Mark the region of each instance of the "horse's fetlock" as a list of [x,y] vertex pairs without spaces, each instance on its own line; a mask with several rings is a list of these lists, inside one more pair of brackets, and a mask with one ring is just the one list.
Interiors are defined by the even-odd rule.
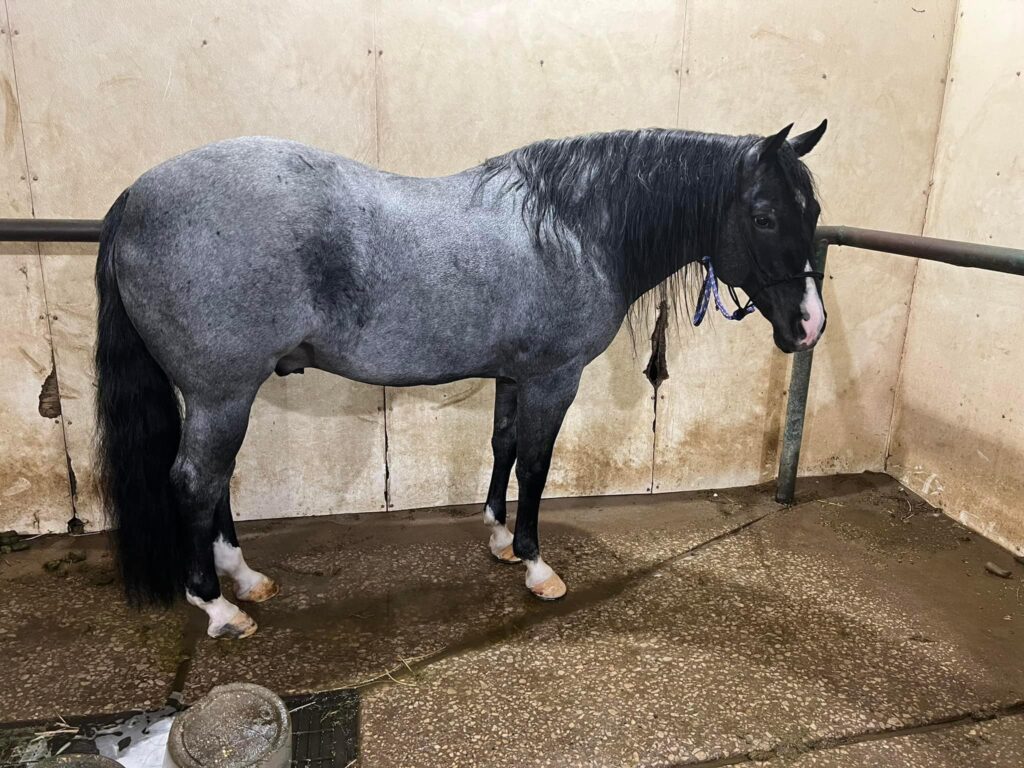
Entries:
[[209,569],[205,567],[201,559],[193,559],[189,564],[186,570],[185,583],[187,592],[199,597],[204,600],[210,600],[219,597],[221,593],[219,580],[215,569]]
[[221,592],[219,582],[216,578],[205,577],[201,576],[189,575],[186,581],[186,592],[204,601],[211,601],[215,600],[221,596]]
[[529,561],[536,560],[539,556],[539,548],[536,542],[524,542],[516,538],[513,542],[513,551],[516,556],[522,560]]
[[491,526],[498,524],[504,524],[506,519],[506,509],[504,500],[487,501],[484,511],[484,521],[486,525]]

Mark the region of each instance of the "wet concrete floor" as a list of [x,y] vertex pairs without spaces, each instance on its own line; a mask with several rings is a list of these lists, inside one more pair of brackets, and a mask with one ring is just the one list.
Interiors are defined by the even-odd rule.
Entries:
[[[247,641],[210,641],[197,610],[131,612],[121,600],[102,536],[38,538],[30,550],[0,556],[0,722],[161,706],[174,689],[193,701],[221,682],[256,682],[284,694],[349,687],[361,690],[361,766],[615,766],[730,765],[762,760],[786,766],[1024,766],[1024,567],[999,548],[952,522],[881,474],[801,480],[797,506],[779,508],[767,487],[652,496],[548,501],[542,514],[543,554],[570,586],[566,600],[542,604],[526,594],[522,566],[503,566],[490,560],[478,507],[240,524],[248,562],[282,582],[282,595],[251,610],[261,629]],[[984,570],[988,560],[1012,572],[1007,580]]]

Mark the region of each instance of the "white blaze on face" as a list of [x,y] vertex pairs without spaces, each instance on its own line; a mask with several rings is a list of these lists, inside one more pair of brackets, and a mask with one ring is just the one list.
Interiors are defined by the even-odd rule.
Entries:
[[[818,340],[824,328],[825,318],[824,308],[813,278],[809,277],[805,278],[805,293],[800,305],[803,336],[801,343],[809,347]],[[808,261],[805,267],[805,271],[811,271],[811,265]]]

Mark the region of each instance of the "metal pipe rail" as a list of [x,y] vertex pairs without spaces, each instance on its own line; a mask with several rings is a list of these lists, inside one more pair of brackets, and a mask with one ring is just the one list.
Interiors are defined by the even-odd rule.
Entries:
[[99,242],[102,220],[50,219],[0,219],[0,242]]
[[[821,226],[816,229],[816,270],[823,272],[829,245],[838,245],[902,255],[964,267],[968,267],[1019,275],[1024,275],[1024,250],[842,226]],[[813,350],[796,353],[793,359],[775,499],[778,503],[789,504],[793,503],[813,356]]]
[[[820,226],[816,232],[816,270],[823,271],[829,246],[838,245],[913,257],[955,265],[1024,276],[1024,250],[842,226]],[[786,505],[793,502],[814,350],[794,354],[788,397],[775,500]],[[102,224],[99,220],[32,219],[0,219],[0,242],[98,242]]]
[[1024,250],[958,241],[842,226],[822,226],[817,228],[815,235],[817,239],[831,245],[846,246],[901,255],[942,262],[958,266],[969,267],[1020,275],[1024,275]]

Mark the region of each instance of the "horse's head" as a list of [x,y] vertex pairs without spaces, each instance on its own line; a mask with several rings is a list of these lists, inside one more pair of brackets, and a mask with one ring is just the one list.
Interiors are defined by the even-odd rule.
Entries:
[[825,131],[827,122],[823,121],[816,129],[787,140],[791,125],[774,135],[758,140],[744,156],[739,171],[738,193],[732,206],[721,249],[715,260],[717,274],[729,285],[741,287],[760,311],[772,324],[775,343],[784,353],[811,349],[822,335],[827,320],[822,300],[820,277],[812,273],[814,261],[814,233],[820,210],[809,173],[799,158],[811,151]]

